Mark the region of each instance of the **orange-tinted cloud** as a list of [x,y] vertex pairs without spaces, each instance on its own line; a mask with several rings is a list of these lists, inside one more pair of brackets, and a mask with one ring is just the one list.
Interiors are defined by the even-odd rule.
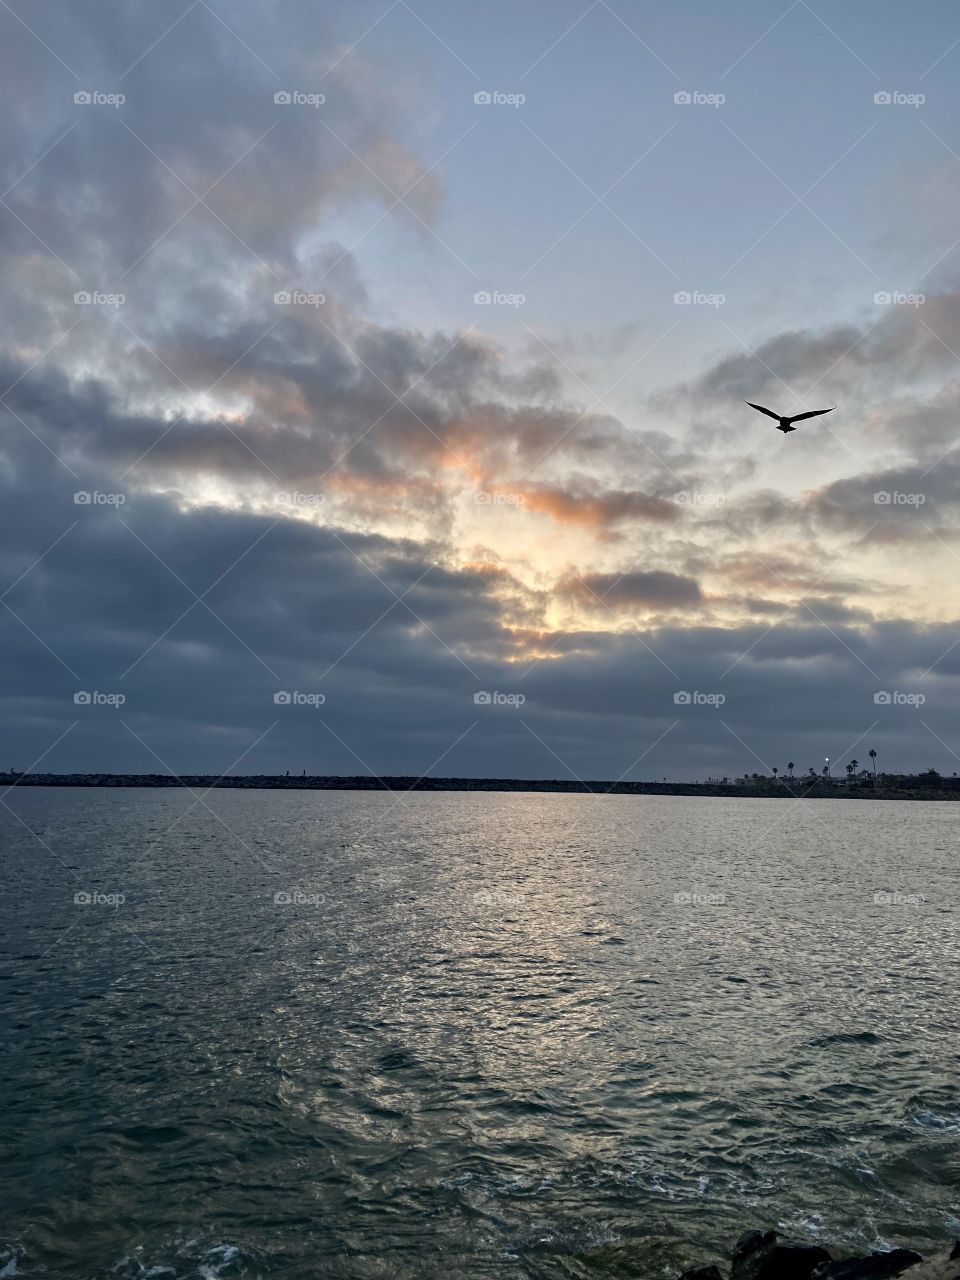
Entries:
[[549,516],[558,522],[602,530],[631,521],[651,521],[666,522],[677,518],[678,509],[675,503],[637,490],[612,490],[591,493],[546,486],[513,486],[509,490],[522,498],[526,509]]

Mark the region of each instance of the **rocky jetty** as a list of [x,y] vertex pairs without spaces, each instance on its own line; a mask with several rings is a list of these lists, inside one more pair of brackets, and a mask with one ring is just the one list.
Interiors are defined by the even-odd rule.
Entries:
[[678,1280],[884,1280],[888,1277],[906,1276],[908,1280],[960,1280],[960,1243],[949,1246],[927,1259],[912,1250],[902,1248],[856,1256],[846,1256],[840,1251],[785,1238],[771,1230],[750,1232],[739,1239],[734,1249],[730,1263],[708,1265],[684,1271]]
[[206,791],[214,788],[241,789],[434,791],[580,793],[646,796],[662,795],[775,799],[810,799],[960,801],[960,778],[938,778],[936,785],[924,783],[920,777],[892,782],[850,784],[839,779],[790,777],[733,782],[724,780],[700,783],[554,779],[455,778],[416,776],[371,776],[309,775],[305,772],[280,775],[197,775],[97,773],[85,774],[58,774],[11,771],[0,774],[0,788],[8,790],[14,787],[135,788],[183,787]]

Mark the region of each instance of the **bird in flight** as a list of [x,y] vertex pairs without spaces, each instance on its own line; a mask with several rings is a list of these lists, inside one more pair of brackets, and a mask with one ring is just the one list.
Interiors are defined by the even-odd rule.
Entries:
[[776,420],[780,431],[786,433],[796,429],[792,424],[799,421],[834,411],[834,407],[829,409],[810,411],[790,416],[782,416],[758,404],[751,402],[743,402],[764,414]]

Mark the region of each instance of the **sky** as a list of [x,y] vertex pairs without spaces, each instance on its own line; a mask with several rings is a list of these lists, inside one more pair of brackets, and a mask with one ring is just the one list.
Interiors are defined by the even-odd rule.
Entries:
[[[727,4],[571,0],[306,3],[299,0],[13,0],[0,6],[0,297],[0,697],[0,767],[44,771],[363,774],[603,779],[689,779],[836,767],[876,749],[878,768],[960,770],[959,482],[960,478],[960,15],[943,2],[734,0]],[[784,436],[746,400],[786,413],[837,406]]]

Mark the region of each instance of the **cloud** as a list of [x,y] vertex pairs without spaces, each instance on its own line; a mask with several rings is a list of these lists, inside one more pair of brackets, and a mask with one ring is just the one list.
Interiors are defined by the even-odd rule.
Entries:
[[[300,241],[323,217],[360,199],[395,208],[398,216],[429,225],[439,209],[441,185],[395,131],[395,104],[382,79],[365,69],[357,53],[324,66],[309,49],[332,47],[328,24],[299,5],[288,17],[298,23],[304,41],[288,41],[289,29],[274,24],[251,2],[232,5],[227,24],[208,7],[198,6],[173,26],[148,9],[115,3],[99,8],[55,3],[34,15],[38,35],[66,53],[78,77],[75,84],[26,31],[13,32],[2,61],[6,74],[24,58],[34,71],[28,101],[44,105],[37,114],[23,115],[24,88],[18,75],[5,74],[6,98],[21,127],[9,135],[0,168],[14,188],[6,199],[23,223],[11,229],[11,240],[25,252],[35,252],[39,240],[101,288],[139,259],[142,264],[128,284],[157,291],[184,285],[206,256],[205,276],[215,277],[224,250],[240,261],[286,272],[296,266]],[[324,94],[322,108],[275,104],[274,94],[287,88]],[[74,104],[75,89],[125,94],[120,108]],[[47,146],[52,148],[49,161],[25,170]],[[395,198],[410,188],[402,205]]]
[[622,574],[610,573],[595,573],[565,578],[558,585],[558,591],[588,607],[601,603],[611,609],[631,611],[631,610],[690,609],[699,606],[703,599],[699,585],[694,579],[663,570],[645,571],[632,570]]
[[677,504],[666,499],[638,491],[621,489],[604,491],[573,491],[547,486],[529,486],[518,490],[528,510],[546,514],[559,522],[581,525],[601,531],[609,530],[627,521],[654,522],[669,522],[678,519]]

